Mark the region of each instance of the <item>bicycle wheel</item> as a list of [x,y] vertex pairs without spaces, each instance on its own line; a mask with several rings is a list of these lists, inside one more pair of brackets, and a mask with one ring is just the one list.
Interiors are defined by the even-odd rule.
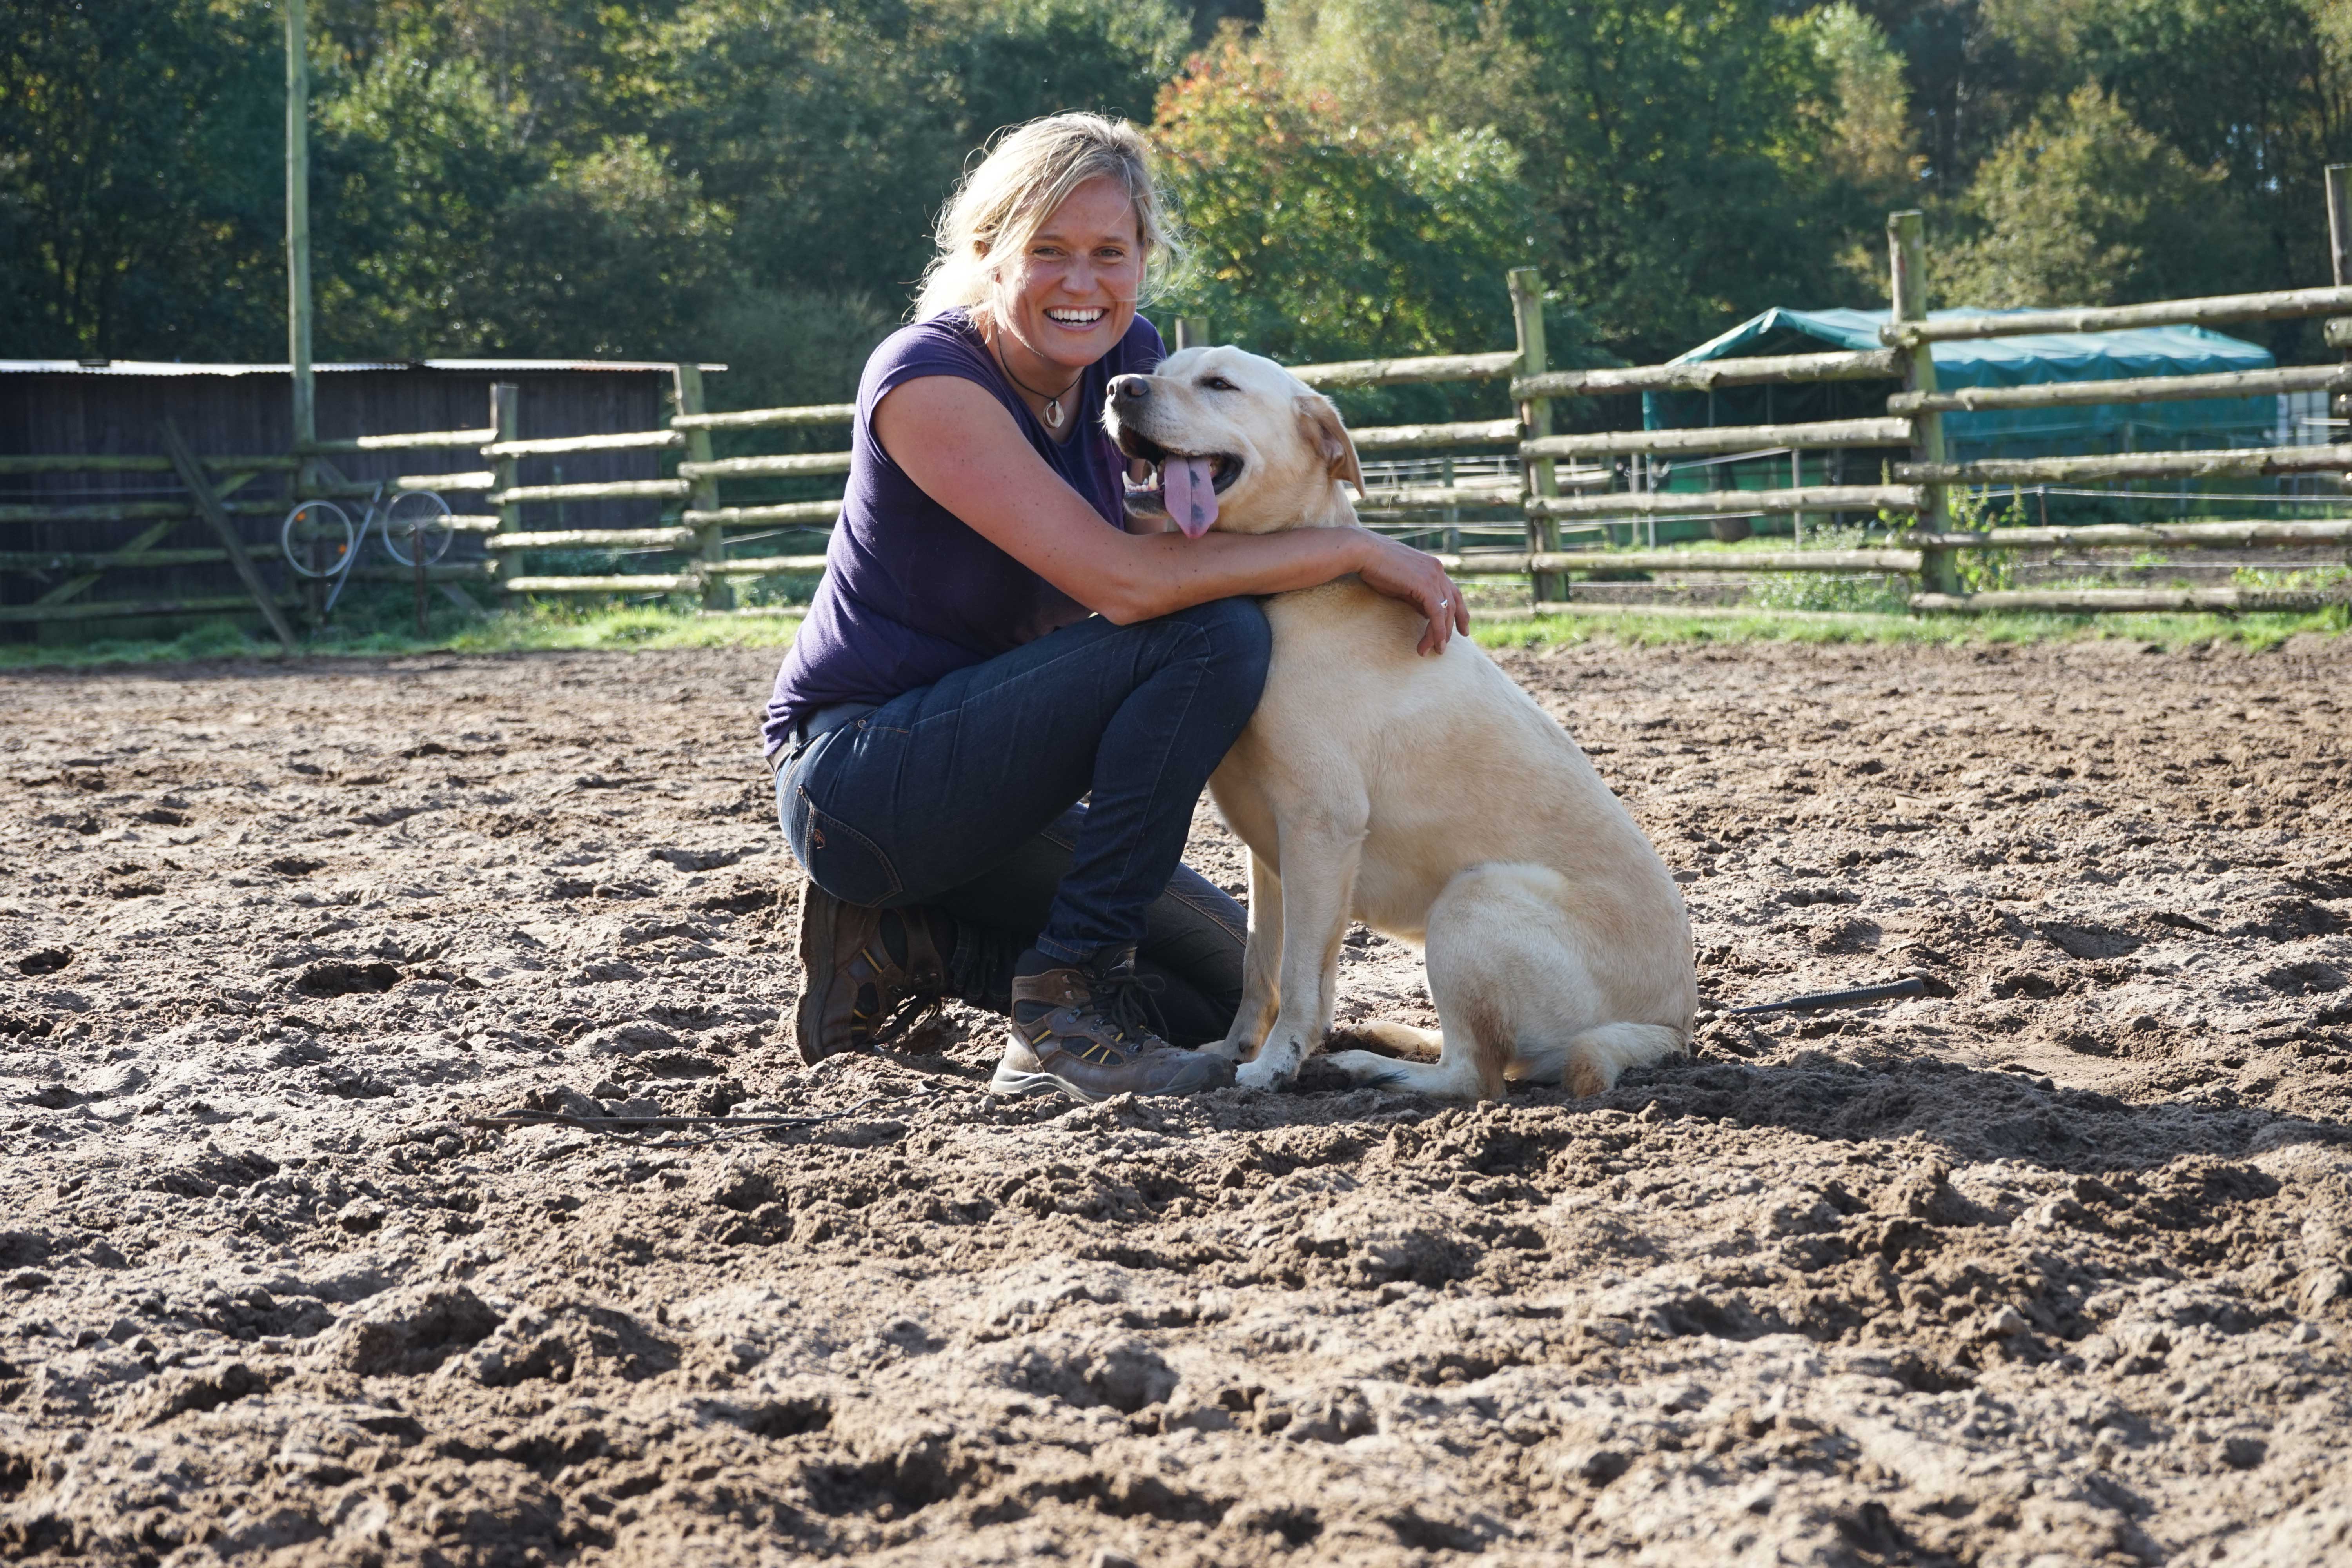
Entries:
[[[401,566],[414,566],[419,552],[427,565],[438,561],[447,552],[455,535],[448,524],[450,508],[438,494],[428,491],[413,491],[395,496],[383,510],[383,539],[386,551]],[[411,540],[415,540],[415,549],[412,552]]]
[[281,530],[281,545],[288,566],[299,575],[316,579],[333,578],[350,563],[357,540],[352,520],[343,510],[330,500],[308,500],[290,510]]

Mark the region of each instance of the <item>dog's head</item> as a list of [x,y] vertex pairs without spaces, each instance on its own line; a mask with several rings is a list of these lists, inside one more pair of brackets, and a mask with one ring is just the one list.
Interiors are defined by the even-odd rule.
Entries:
[[1352,444],[1333,404],[1270,360],[1228,346],[1181,350],[1162,362],[1155,374],[1121,375],[1110,383],[1105,426],[1124,454],[1153,465],[1150,487],[1128,490],[1128,510],[1137,518],[1171,518],[1189,536],[1197,537],[1212,526],[1234,532],[1265,532],[1303,526],[1329,526],[1355,521],[1344,484],[1363,489],[1363,476]]

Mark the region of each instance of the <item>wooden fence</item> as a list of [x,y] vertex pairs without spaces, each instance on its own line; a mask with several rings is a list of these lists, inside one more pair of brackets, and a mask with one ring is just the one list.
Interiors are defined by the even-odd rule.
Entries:
[[[1459,575],[1525,577],[1537,608],[1570,601],[1574,580],[1600,574],[1863,574],[1912,578],[1906,605],[1919,613],[2025,608],[2063,612],[2305,608],[2328,600],[2321,590],[2084,588],[1968,593],[1963,553],[2018,550],[2294,548],[2352,543],[2352,521],[2233,521],[2049,528],[1956,527],[1951,495],[1964,487],[2161,478],[2189,479],[2352,473],[2352,444],[1949,461],[1941,424],[1947,413],[2352,390],[2352,363],[2205,375],[1940,390],[1931,351],[1936,342],[2166,324],[2213,325],[2352,312],[2344,234],[2332,223],[2337,281],[2330,287],[2096,309],[1927,317],[1921,214],[1889,218],[1892,310],[1878,349],[1581,370],[1549,368],[1536,273],[1509,274],[1517,346],[1488,353],[1293,366],[1301,381],[1327,391],[1423,384],[1507,384],[1517,417],[1362,428],[1352,432],[1360,453],[1516,453],[1522,469],[1516,484],[1469,481],[1380,488],[1365,500],[1387,527],[1424,530],[1471,510],[1507,515],[1517,529],[1515,548],[1438,553]],[[457,520],[479,537],[487,559],[436,566],[436,578],[492,584],[506,595],[579,594],[694,595],[709,613],[796,614],[787,606],[738,610],[734,585],[750,579],[823,571],[821,552],[738,553],[746,533],[824,535],[840,512],[839,498],[729,504],[725,487],[744,481],[836,479],[850,469],[848,450],[718,458],[714,433],[836,428],[853,421],[849,404],[710,413],[698,366],[677,366],[667,428],[551,439],[518,439],[517,388],[494,386],[488,427],[320,442],[295,455],[207,459],[205,504],[253,511],[235,496],[256,474],[291,470],[300,496],[366,495],[331,467],[338,452],[479,447],[482,472],[400,477],[392,486],[483,494],[489,510]],[[1555,434],[1555,401],[1727,387],[1899,380],[1883,416],[1738,426]],[[1651,459],[1772,449],[1790,454],[1798,475],[1805,451],[1908,448],[1877,483],[1693,491],[1614,488],[1617,458],[1636,485]],[[92,520],[154,519],[157,525],[126,545],[71,560],[44,553],[41,563],[81,573],[30,605],[0,608],[0,621],[248,608],[244,599],[129,604],[75,602],[109,565],[222,561],[228,551],[152,549],[198,501],[185,501],[82,509]],[[1868,548],[1710,549],[1611,548],[1608,528],[1658,519],[1857,513],[1881,520],[1884,538]],[[673,478],[522,486],[517,465],[526,458],[649,449],[677,454]],[[659,499],[664,525],[626,530],[529,527],[523,510],[541,503]],[[654,572],[533,573],[532,557],[584,551],[663,556]],[[0,458],[0,475],[79,467],[167,468],[167,458]],[[2352,321],[2329,321],[2326,342],[2352,345]],[[2342,169],[2329,171],[2332,219],[2343,209]],[[0,567],[31,564],[0,553]]]

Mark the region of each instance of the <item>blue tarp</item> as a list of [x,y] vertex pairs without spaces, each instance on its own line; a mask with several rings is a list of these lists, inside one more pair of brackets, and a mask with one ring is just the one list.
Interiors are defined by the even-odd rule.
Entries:
[[[2266,348],[2203,329],[2180,325],[2093,333],[2049,333],[1936,343],[1932,352],[1940,390],[2270,369],[2276,362]],[[2268,443],[2276,424],[2276,400],[2258,397],[1946,415],[1946,443],[1954,457]],[[1875,349],[1888,311],[1845,309],[1800,310],[1775,308],[1671,361],[1681,363],[1760,353]],[[1645,428],[1706,425],[1705,395],[1650,394],[1644,399]],[[1931,311],[1929,319],[1988,311]],[[1718,418],[1717,424],[1747,423],[1745,418]]]

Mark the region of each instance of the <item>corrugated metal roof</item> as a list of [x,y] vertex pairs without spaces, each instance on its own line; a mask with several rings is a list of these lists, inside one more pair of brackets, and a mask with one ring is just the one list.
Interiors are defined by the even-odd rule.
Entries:
[[[0,360],[0,374],[25,374],[156,376],[209,375],[214,376],[289,375],[288,363],[187,363],[173,362],[50,360]],[[670,372],[672,362],[619,362],[558,360],[438,359],[417,362],[361,362],[313,363],[314,374],[422,370],[465,372],[548,372],[552,371]],[[724,363],[702,363],[698,368],[709,373],[725,372]]]

